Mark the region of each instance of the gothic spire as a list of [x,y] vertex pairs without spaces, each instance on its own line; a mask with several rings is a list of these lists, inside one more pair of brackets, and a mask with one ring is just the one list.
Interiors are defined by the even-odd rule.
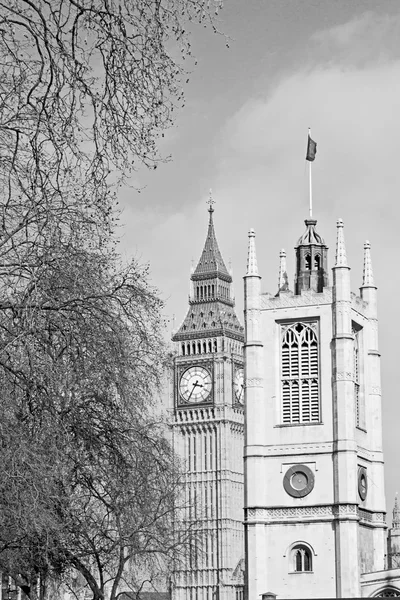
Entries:
[[289,288],[288,283],[288,279],[286,261],[286,253],[284,249],[283,248],[280,252],[280,261],[279,272],[278,291],[287,291]]
[[210,276],[217,274],[224,276],[231,282],[231,277],[226,267],[219,249],[214,229],[213,216],[214,209],[213,208],[214,201],[210,189],[210,194],[208,202],[209,206],[209,222],[207,235],[202,254],[193,275]]
[[337,233],[336,256],[336,261],[335,266],[338,267],[348,266],[347,263],[346,249],[345,247],[344,234],[343,232],[344,224],[342,219],[337,219]]
[[[371,253],[370,251],[371,245],[369,241],[364,242],[364,256],[363,279],[363,287],[367,287],[371,286],[374,287],[374,279],[372,267],[371,257]],[[397,496],[396,499],[397,502]]]
[[247,271],[246,275],[249,276],[254,275],[258,276],[258,270],[256,254],[255,241],[255,233],[254,229],[250,229],[248,235],[249,239],[248,250]]
[[234,307],[235,303],[233,295],[232,272],[227,269],[218,246],[213,223],[213,201],[210,190],[209,207],[209,219],[207,235],[201,256],[196,268],[191,270],[190,282],[189,308],[186,317],[173,337],[173,341],[187,340],[207,336],[215,337],[222,335],[243,341],[243,329],[237,317]]

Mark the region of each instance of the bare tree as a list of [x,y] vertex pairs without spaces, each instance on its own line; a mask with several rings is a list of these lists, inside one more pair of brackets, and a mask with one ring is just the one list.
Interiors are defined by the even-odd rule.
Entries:
[[3,397],[0,406],[0,568],[11,576],[30,598],[45,597],[48,580],[70,581],[73,572],[78,572],[97,600],[103,600],[108,592],[114,600],[123,585],[136,590],[141,574],[164,568],[177,557],[189,534],[183,528],[173,529],[180,479],[179,466],[160,429],[153,422],[147,407],[159,380],[164,358],[160,329],[160,300],[147,283],[147,272],[134,261],[122,266],[115,246],[115,186],[125,180],[139,163],[154,168],[159,160],[155,140],[171,124],[173,111],[181,103],[180,80],[184,70],[175,56],[190,57],[190,45],[184,29],[189,20],[212,23],[214,7],[206,0],[0,0],[0,383]]

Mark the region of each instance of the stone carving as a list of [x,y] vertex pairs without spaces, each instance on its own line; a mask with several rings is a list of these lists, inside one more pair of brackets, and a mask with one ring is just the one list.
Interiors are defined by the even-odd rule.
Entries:
[[340,505],[334,505],[333,508],[332,512],[334,517],[353,516],[358,516],[358,508],[356,505],[348,504],[344,504]]
[[249,378],[245,380],[245,388],[260,387],[262,387],[262,382],[263,382],[262,378]]
[[368,304],[358,296],[355,293],[351,292],[351,300],[352,308],[353,308],[362,314],[365,314],[365,312],[368,306]]
[[358,506],[351,504],[342,504],[338,505],[324,505],[314,506],[278,508],[251,508],[247,510],[247,520],[257,520],[271,522],[281,521],[294,519],[295,520],[303,520],[306,518],[320,518],[318,517],[333,518],[349,517],[357,518],[358,514]]
[[377,395],[381,395],[381,387],[379,386],[372,386],[371,389],[371,394]]
[[359,518],[364,521],[366,521],[372,523],[379,523],[384,524],[385,522],[385,513],[379,512],[371,512],[361,508],[358,509]]
[[350,371],[337,371],[334,375],[334,379],[336,378],[337,381],[345,380],[349,380],[353,381],[354,377],[353,378],[353,373]]

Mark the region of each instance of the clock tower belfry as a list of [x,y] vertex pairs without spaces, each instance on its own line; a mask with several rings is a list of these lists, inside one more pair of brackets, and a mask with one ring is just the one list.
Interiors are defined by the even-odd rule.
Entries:
[[190,278],[189,308],[186,317],[172,338],[177,350],[173,367],[173,437],[175,449],[184,460],[186,468],[185,493],[186,518],[199,532],[199,548],[194,552],[188,552],[187,564],[179,566],[174,575],[173,596],[175,600],[243,600],[244,541],[243,524],[243,476],[244,392],[243,355],[244,329],[236,315],[231,274],[226,267],[217,243],[213,219],[213,201],[210,196],[208,233],[200,259]]

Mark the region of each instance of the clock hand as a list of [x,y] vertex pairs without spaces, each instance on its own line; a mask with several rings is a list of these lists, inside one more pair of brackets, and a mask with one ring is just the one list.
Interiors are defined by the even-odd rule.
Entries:
[[196,383],[193,383],[192,386],[193,386],[189,396],[187,400],[189,401],[195,389],[196,385]]
[[190,398],[192,395],[195,389],[195,387],[204,387],[203,385],[198,383],[198,380],[195,381],[197,382],[192,383],[192,390],[188,398],[188,402],[190,399]]

